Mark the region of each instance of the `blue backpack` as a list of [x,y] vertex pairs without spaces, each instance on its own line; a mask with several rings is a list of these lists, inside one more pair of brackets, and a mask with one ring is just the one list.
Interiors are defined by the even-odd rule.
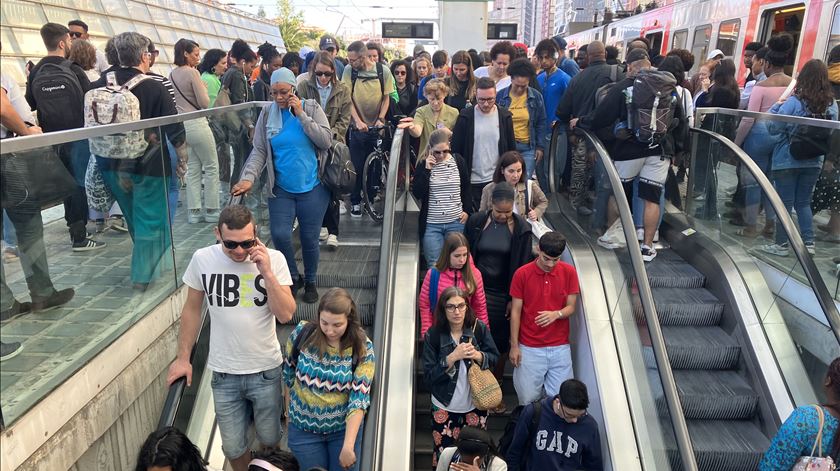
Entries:
[[435,310],[438,298],[438,288],[440,276],[440,272],[434,267],[432,267],[430,277],[429,292],[430,306],[432,311]]

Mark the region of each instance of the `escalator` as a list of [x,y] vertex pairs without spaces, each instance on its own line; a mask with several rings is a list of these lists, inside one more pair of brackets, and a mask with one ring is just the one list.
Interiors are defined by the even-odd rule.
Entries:
[[[644,469],[755,470],[781,422],[795,406],[817,401],[817,392],[810,385],[794,343],[779,314],[773,294],[749,255],[734,250],[718,237],[713,236],[693,219],[671,206],[661,226],[656,259],[639,270],[632,261],[639,249],[632,220],[621,217],[625,248],[613,251],[597,246],[596,239],[606,227],[607,198],[598,198],[605,203],[593,216],[580,216],[553,190],[553,207],[558,208],[546,217],[565,233],[573,232],[588,239],[598,256],[608,259],[611,253],[618,268],[602,265],[602,269],[626,273],[616,278],[633,302],[635,327],[630,328],[613,319],[616,344],[641,342],[644,353],[642,360],[626,353],[621,358],[625,384],[649,383],[652,396],[634,405],[644,408],[655,408],[660,434],[651,433],[651,443],[639,447]],[[590,154],[601,167],[604,177],[595,183],[596,191],[613,198],[620,214],[629,206],[606,150],[596,137],[582,132]],[[695,131],[694,152],[700,138],[711,139],[737,155],[739,149],[722,137],[706,131]],[[838,319],[835,304],[824,300],[820,303],[833,327]],[[645,419],[651,415],[634,409],[637,442]],[[782,214],[793,246],[801,242],[786,213]],[[817,298],[825,291],[814,278],[812,295]],[[802,246],[800,266],[807,270],[808,261]],[[776,195],[765,178],[763,189]],[[557,145],[555,131],[551,150]],[[659,336],[664,348],[657,348]],[[651,295],[645,303],[645,292]]]

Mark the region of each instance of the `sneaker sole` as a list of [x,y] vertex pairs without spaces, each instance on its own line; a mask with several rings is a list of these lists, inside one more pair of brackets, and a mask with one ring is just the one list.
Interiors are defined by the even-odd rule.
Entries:
[[650,262],[656,258],[656,255],[644,255],[643,253],[642,258],[644,262]]
[[99,245],[93,246],[77,247],[73,247],[72,250],[74,252],[85,252],[97,250],[107,247],[107,244],[104,244],[100,243]]
[[355,214],[351,213],[351,217],[354,218],[360,218],[364,215],[360,214]]
[[8,355],[1,357],[0,356],[0,361],[4,361],[8,360],[17,356],[21,353],[23,349],[21,344],[15,351]]
[[129,232],[128,228],[124,226],[110,226],[109,229],[113,229],[112,230],[125,233]]
[[335,243],[327,243],[326,246],[331,250],[335,250],[338,248],[338,244],[337,242]]

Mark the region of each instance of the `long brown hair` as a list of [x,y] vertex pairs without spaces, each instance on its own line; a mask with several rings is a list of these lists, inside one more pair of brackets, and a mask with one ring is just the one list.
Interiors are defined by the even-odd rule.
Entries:
[[339,354],[349,347],[352,347],[353,363],[358,364],[360,359],[366,356],[366,335],[361,326],[356,305],[349,293],[344,288],[331,288],[321,297],[318,307],[317,325],[312,334],[302,342],[301,351],[311,345],[317,347],[322,358],[326,353],[328,348],[328,341],[320,327],[321,313],[326,312],[347,316],[347,327],[340,341]]
[[[516,151],[508,151],[504,153],[500,157],[493,175],[493,183],[499,183],[505,181],[504,174],[505,168],[515,163],[519,162],[522,166],[523,175],[525,174],[526,168],[526,164],[524,158],[520,152]],[[525,179],[520,178],[520,183],[525,183]]]
[[828,74],[826,65],[818,59],[812,59],[804,64],[797,78],[796,86],[794,91],[797,97],[804,102],[807,109],[814,114],[824,114],[834,100],[833,90],[828,78]]
[[460,270],[465,287],[465,290],[468,296],[472,296],[476,291],[477,285],[473,273],[468,241],[465,235],[459,232],[447,234],[435,268],[442,273],[451,268],[450,263],[451,255],[454,250],[463,247],[467,247],[467,259],[465,264]]
[[[467,102],[471,102],[474,99],[476,90],[476,80],[471,57],[467,51],[461,50],[455,53],[452,57],[450,68],[457,64],[462,64],[467,66],[467,89],[465,93],[465,98]],[[460,83],[452,69],[449,78],[449,95],[454,96],[458,94],[460,90]]]
[[331,78],[331,82],[334,86],[340,78],[336,76],[335,62],[329,52],[325,51],[321,51],[316,53],[310,63],[308,71],[310,75],[309,78],[312,83],[317,85],[317,78],[315,74],[315,69],[317,64],[329,66],[333,74]]
[[448,301],[455,296],[462,297],[466,304],[466,310],[464,320],[463,328],[473,328],[476,323],[476,316],[469,303],[467,293],[461,288],[454,286],[450,286],[443,291],[440,295],[437,304],[434,309],[435,326],[446,332],[451,332],[449,322],[446,316],[446,311],[445,307]]

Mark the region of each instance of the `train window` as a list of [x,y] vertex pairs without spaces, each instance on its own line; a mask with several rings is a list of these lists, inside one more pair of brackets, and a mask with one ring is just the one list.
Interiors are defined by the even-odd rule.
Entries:
[[684,49],[687,41],[688,31],[686,30],[675,31],[672,41],[671,49]]
[[710,42],[712,29],[711,25],[706,25],[695,28],[694,35],[691,47],[691,51],[695,58],[695,62],[690,72],[692,76],[699,68],[705,60],[708,51],[708,47]]
[[662,48],[663,38],[663,32],[659,32],[655,33],[651,33],[644,36],[649,40],[651,45],[650,50],[652,54],[656,55],[660,53]]
[[826,50],[825,57],[826,62],[828,61],[828,57],[831,50],[836,46],[840,45],[840,4],[834,10],[833,18],[829,35],[829,38]]
[[610,36],[611,38],[615,36],[616,34],[616,28],[611,28],[610,31]]
[[790,54],[785,68],[785,73],[792,74],[795,61],[798,54],[801,32],[804,21],[805,11],[805,7],[804,3],[783,6],[782,7],[769,9],[764,11],[761,17],[761,26],[757,40],[766,43],[774,35],[784,32],[791,34],[794,39],[794,50],[798,53]]
[[721,50],[726,57],[733,57],[735,54],[735,50],[738,39],[740,26],[740,22],[739,18],[734,20],[725,21],[720,24],[717,39],[716,48]]

